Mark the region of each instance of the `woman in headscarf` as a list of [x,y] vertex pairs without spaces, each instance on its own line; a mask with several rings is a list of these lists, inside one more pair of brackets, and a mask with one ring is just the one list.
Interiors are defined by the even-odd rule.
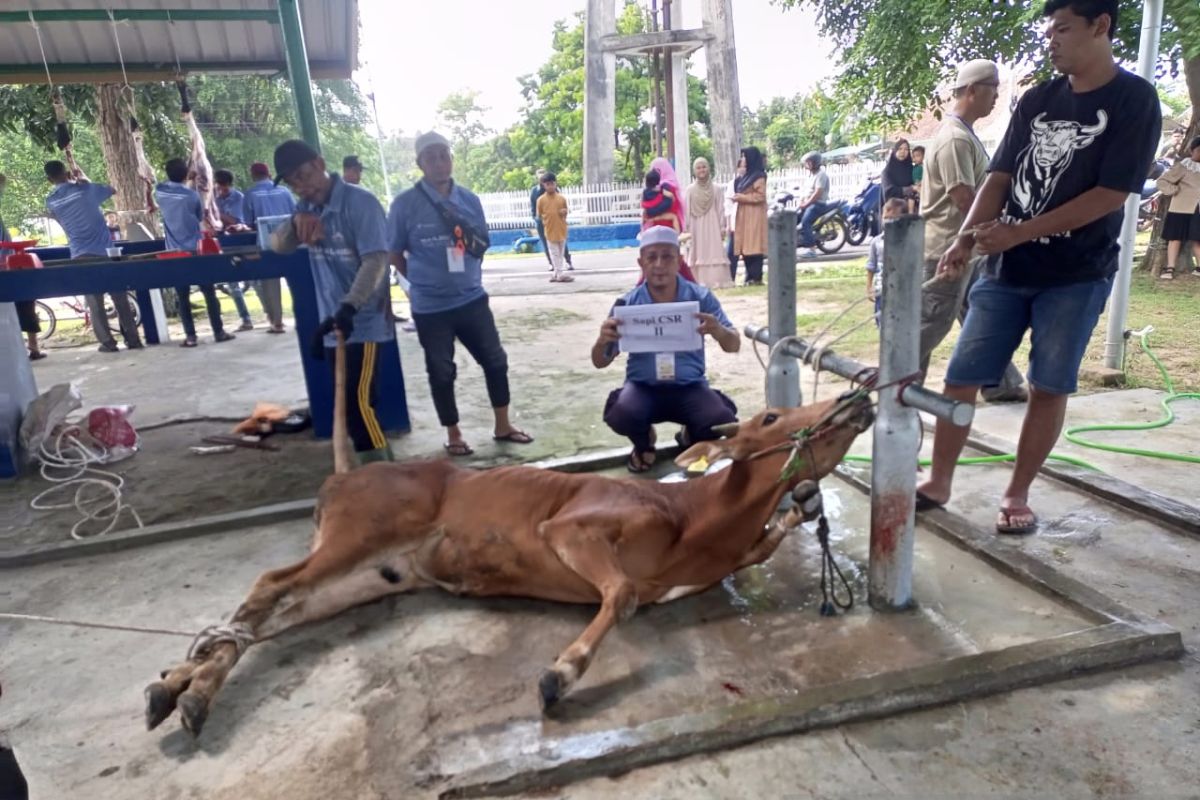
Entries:
[[910,145],[906,139],[899,139],[892,148],[882,174],[883,203],[892,198],[904,200],[908,204],[911,213],[916,196],[914,185],[913,164]]
[[[642,229],[659,224],[666,224],[681,233],[687,230],[686,204],[683,197],[682,187],[674,168],[666,158],[658,157],[651,162],[647,178],[646,190],[643,195],[643,214]],[[654,193],[657,202],[651,202],[651,206],[647,206],[647,195],[650,191]],[[649,186],[651,182],[655,183],[654,187]],[[657,175],[657,181],[652,179]]]
[[689,259],[699,283],[710,288],[717,288],[733,285],[729,276],[728,259],[723,246],[723,236],[726,226],[723,199],[712,180],[710,163],[701,157],[694,160],[693,169],[694,181],[686,191],[687,225],[691,233]]
[[746,263],[746,285],[761,285],[763,265],[767,244],[767,227],[766,172],[764,156],[756,146],[742,149],[738,168],[744,167],[745,173],[736,179],[733,199],[737,204],[734,239],[735,255],[740,255]]

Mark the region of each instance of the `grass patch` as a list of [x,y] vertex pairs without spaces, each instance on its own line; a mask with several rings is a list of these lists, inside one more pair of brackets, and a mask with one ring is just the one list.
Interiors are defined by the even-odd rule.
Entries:
[[527,331],[545,329],[588,320],[588,316],[571,310],[560,308],[546,308],[523,313],[511,313],[505,314],[497,319],[497,326],[499,330],[513,332]]

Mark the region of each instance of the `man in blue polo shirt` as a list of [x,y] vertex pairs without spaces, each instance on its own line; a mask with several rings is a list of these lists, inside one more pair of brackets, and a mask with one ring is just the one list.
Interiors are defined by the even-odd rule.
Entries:
[[[196,253],[201,236],[202,203],[198,193],[184,184],[188,175],[187,162],[179,157],[168,161],[164,167],[169,180],[156,185],[156,197],[161,213],[167,249]],[[198,285],[204,298],[216,343],[235,339],[234,335],[225,331],[220,312],[220,304],[212,284]],[[189,298],[190,286],[176,286],[179,303],[179,312],[185,335],[181,347],[192,348],[197,347],[197,336]]]
[[[642,473],[652,468],[655,459],[653,423],[674,422],[683,425],[686,432],[676,438],[681,445],[718,438],[711,426],[736,421],[737,406],[726,395],[710,387],[705,376],[705,356],[703,346],[699,350],[670,353],[631,353],[628,358],[625,384],[607,397],[603,418],[613,431],[630,439],[634,445],[626,464],[629,472]],[[639,260],[645,281],[617,302],[629,306],[694,301],[698,303],[697,326],[700,334],[712,336],[726,353],[738,352],[741,339],[714,295],[707,288],[679,277],[680,252],[678,234],[667,226],[654,226],[641,233]],[[616,359],[621,332],[618,320],[610,315],[604,322],[590,354],[595,368],[605,368]]]
[[323,321],[313,346],[313,356],[334,363],[332,352],[336,345],[335,328],[346,337],[346,398],[348,430],[361,463],[393,459],[391,449],[374,410],[380,343],[395,339],[387,275],[388,261],[385,220],[381,203],[366,189],[344,182],[338,174],[327,173],[325,160],[306,142],[291,139],[277,147],[274,156],[277,179],[286,182],[301,199],[296,214],[272,233],[272,247],[279,252],[293,252],[299,245],[307,245],[320,313]]
[[[246,224],[256,228],[258,218],[271,216],[290,215],[295,211],[296,205],[294,197],[288,189],[277,185],[271,180],[269,168],[263,162],[255,162],[249,168],[252,184],[244,194],[244,220]],[[280,278],[271,278],[258,282],[257,289],[270,325],[268,332],[275,334],[283,333],[281,289]]]
[[[112,244],[112,238],[99,205],[115,194],[113,187],[102,184],[94,184],[78,177],[72,182],[64,163],[56,160],[44,163],[45,176],[55,187],[46,200],[46,206],[50,214],[62,227],[68,238],[71,258],[95,257],[104,258],[107,250]],[[109,329],[102,294],[92,294],[86,296],[93,330],[100,344],[99,352],[118,352],[118,345]],[[126,291],[109,292],[117,313],[121,332],[128,348],[137,349],[142,347],[132,307]]]
[[474,453],[460,431],[454,388],[457,371],[454,359],[454,343],[457,338],[482,368],[495,420],[493,438],[497,441],[524,444],[534,441],[530,435],[512,425],[509,415],[510,394],[507,372],[507,360],[482,283],[482,256],[466,251],[466,236],[486,237],[487,225],[479,197],[452,180],[453,160],[448,139],[435,132],[426,132],[415,141],[417,163],[424,176],[413,187],[397,196],[391,206],[388,221],[392,264],[409,280],[412,315],[424,353],[433,401],[441,424],[447,429],[446,452],[457,457]]

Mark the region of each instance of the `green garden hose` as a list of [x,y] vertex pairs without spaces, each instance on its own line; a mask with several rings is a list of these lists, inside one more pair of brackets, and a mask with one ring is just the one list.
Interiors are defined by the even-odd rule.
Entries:
[[1148,337],[1153,328],[1148,327],[1140,331],[1138,340],[1142,348],[1154,363],[1165,384],[1167,395],[1161,399],[1160,404],[1164,413],[1160,419],[1147,423],[1089,425],[1069,428],[1065,433],[1065,438],[1072,443],[1082,446],[1116,453],[1191,463],[1200,463],[1200,457],[1172,452],[1166,452],[1104,444],[1085,439],[1078,434],[1100,431],[1140,431],[1156,429],[1167,426],[1175,420],[1175,415],[1169,404],[1184,399],[1200,400],[1200,393],[1176,393],[1173,382],[1164,365],[1148,345]]

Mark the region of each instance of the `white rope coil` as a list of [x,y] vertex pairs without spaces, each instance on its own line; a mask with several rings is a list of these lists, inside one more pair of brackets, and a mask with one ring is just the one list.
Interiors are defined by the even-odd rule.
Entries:
[[[74,540],[83,540],[109,533],[117,524],[123,512],[128,512],[139,528],[145,526],[136,510],[124,502],[122,495],[124,480],[120,475],[96,468],[92,465],[110,463],[110,452],[98,443],[86,444],[80,437],[81,430],[76,426],[65,426],[54,435],[43,442],[39,451],[41,477],[55,485],[37,495],[30,504],[35,510],[55,510],[74,507],[82,516],[71,528],[70,535]],[[63,494],[72,489],[74,493],[70,500],[61,502],[49,502],[45,498]],[[89,524],[94,525],[104,523],[100,530],[85,533],[80,530]]]

